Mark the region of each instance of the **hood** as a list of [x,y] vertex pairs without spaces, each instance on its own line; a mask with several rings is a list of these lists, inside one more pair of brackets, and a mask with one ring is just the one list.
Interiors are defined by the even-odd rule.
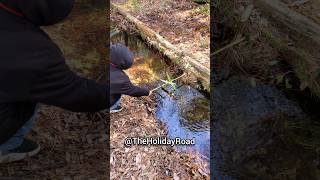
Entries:
[[27,20],[36,25],[41,26],[45,26],[54,24],[62,20],[68,16],[72,9],[74,4],[74,0],[2,0],[1,2],[7,6],[15,10],[23,15]]
[[134,56],[132,52],[125,46],[121,44],[113,44],[112,46],[111,44],[110,53],[111,63],[117,67],[117,68],[125,70],[126,69],[130,68],[133,64]]

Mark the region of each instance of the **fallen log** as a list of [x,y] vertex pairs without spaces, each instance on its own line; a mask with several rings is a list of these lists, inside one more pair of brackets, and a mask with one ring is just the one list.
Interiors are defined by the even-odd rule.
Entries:
[[[255,3],[257,7],[272,18],[277,26],[273,27],[282,27],[281,29],[277,28],[281,35],[270,29],[264,29],[263,33],[267,38],[272,46],[279,50],[281,54],[289,60],[295,72],[301,83],[300,88],[302,90],[308,86],[314,95],[320,97],[320,80],[317,72],[320,70],[319,56],[320,42],[320,26],[308,18],[291,9],[285,4],[277,0],[257,0]],[[290,39],[294,40],[294,46],[289,46],[290,43],[287,39],[287,34]]]
[[188,73],[193,74],[201,83],[206,90],[210,91],[210,68],[206,67],[199,63],[198,58],[193,55],[186,52],[182,51],[177,48],[163,37],[151,29],[145,24],[136,18],[131,15],[125,10],[121,7],[111,2],[111,7],[117,12],[122,15],[125,19],[133,25],[141,37],[150,45],[171,60],[176,64],[184,71]]
[[312,41],[320,45],[320,26],[308,18],[291,9],[285,4],[278,0],[256,0],[256,6],[259,7],[263,11],[268,14],[276,21],[277,21],[288,28],[296,33],[301,36],[307,38]]

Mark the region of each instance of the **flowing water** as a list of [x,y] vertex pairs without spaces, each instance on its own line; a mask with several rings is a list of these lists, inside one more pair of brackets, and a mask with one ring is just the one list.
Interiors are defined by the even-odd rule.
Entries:
[[[165,123],[167,127],[169,137],[174,138],[178,137],[182,139],[194,139],[196,143],[190,146],[177,146],[177,151],[190,151],[196,153],[200,153],[204,159],[209,160],[210,150],[210,142],[209,99],[197,90],[180,82],[177,82],[177,90],[170,86],[167,86],[157,91],[157,119]],[[141,40],[138,37],[121,32],[113,33],[111,40],[112,43],[121,43],[126,45],[135,54],[135,61],[133,67],[126,72],[134,84],[147,85],[150,87],[155,87],[160,85],[163,83],[160,79],[166,80],[168,74],[174,78],[178,76],[177,71],[173,65],[169,65],[161,58],[156,54]]]

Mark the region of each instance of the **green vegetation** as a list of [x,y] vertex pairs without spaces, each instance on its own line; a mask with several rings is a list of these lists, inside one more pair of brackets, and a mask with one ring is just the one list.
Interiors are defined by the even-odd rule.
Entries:
[[177,83],[173,82],[181,78],[187,74],[182,74],[182,75],[176,78],[172,79],[172,78],[167,72],[166,77],[167,75],[167,80],[160,79],[160,81],[164,82],[165,83],[160,86],[156,88],[151,90],[152,92],[157,90],[167,85],[171,85],[174,90],[178,89],[177,88],[176,84]]
[[139,0],[132,0],[131,3],[132,6],[134,11],[140,11],[142,8],[141,4]]
[[166,72],[167,80],[162,80],[162,79],[160,80],[166,84],[171,85],[174,90],[178,89],[177,88],[176,84],[169,74],[167,73]]

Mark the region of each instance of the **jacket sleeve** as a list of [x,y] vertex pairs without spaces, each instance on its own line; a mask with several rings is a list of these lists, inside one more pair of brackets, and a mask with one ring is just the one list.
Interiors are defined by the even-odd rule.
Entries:
[[148,96],[149,94],[149,90],[145,88],[143,88],[133,85],[130,81],[130,80],[124,83],[123,84],[120,89],[120,93],[123,94],[135,97]]
[[50,53],[45,56],[48,62],[46,62],[46,66],[44,69],[34,81],[32,84],[32,87],[29,92],[29,100],[34,102],[38,102],[63,108],[71,111],[78,112],[94,112],[106,109],[109,104],[107,101],[109,100],[109,86],[96,83],[95,81],[80,77],[70,70],[68,66],[65,63],[65,61],[61,53],[57,52],[58,53]]

